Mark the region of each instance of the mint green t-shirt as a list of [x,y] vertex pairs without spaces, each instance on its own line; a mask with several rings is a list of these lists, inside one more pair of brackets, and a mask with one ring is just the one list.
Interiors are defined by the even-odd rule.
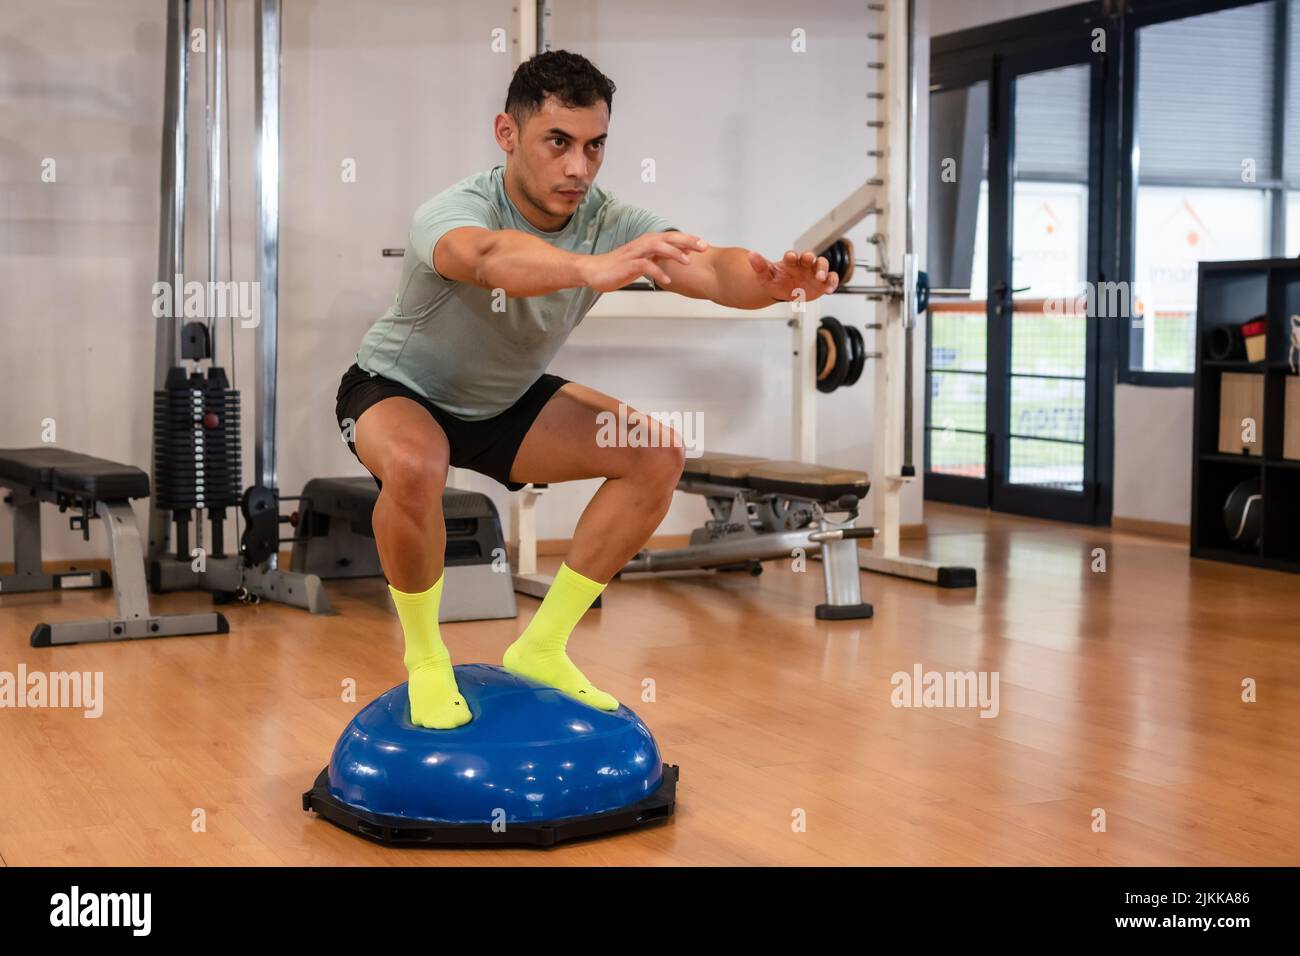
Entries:
[[674,229],[664,217],[625,203],[593,183],[566,225],[555,233],[538,230],[523,217],[505,192],[502,165],[462,180],[420,206],[414,214],[397,294],[392,305],[366,334],[355,357],[360,369],[400,382],[460,419],[478,420],[495,416],[510,407],[545,371],[553,357],[601,294],[588,287],[564,289],[544,296],[514,298],[440,276],[432,266],[432,251],[443,234],[457,227],[477,226],[493,230],[511,229],[529,233],[571,253],[604,254],[645,233]]

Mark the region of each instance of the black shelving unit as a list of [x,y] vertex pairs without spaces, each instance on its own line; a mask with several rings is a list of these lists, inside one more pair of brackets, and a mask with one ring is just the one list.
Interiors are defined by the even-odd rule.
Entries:
[[[1286,379],[1291,375],[1288,359],[1291,314],[1300,314],[1300,259],[1279,258],[1247,261],[1203,262],[1199,266],[1194,414],[1191,553],[1195,557],[1300,573],[1300,461],[1283,458]],[[1220,402],[1222,375],[1232,372],[1262,376],[1264,401],[1260,454],[1228,454],[1219,450]],[[1206,334],[1217,325],[1244,322],[1263,313],[1267,318],[1266,353],[1263,362],[1208,360],[1205,349]],[[1263,511],[1263,531],[1258,548],[1240,549],[1231,542],[1223,520],[1223,507],[1230,490],[1249,477],[1260,479]]]

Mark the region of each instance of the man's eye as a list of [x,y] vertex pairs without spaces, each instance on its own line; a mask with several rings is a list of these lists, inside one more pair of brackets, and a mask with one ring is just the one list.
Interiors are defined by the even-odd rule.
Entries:
[[559,148],[563,148],[565,141],[561,138],[557,137],[552,139],[552,142],[558,146]]

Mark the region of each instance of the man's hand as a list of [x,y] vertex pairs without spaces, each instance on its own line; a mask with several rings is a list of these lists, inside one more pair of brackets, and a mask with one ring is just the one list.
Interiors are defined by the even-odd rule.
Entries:
[[628,243],[605,254],[581,256],[580,274],[584,284],[600,292],[615,291],[644,276],[648,276],[661,286],[671,285],[672,280],[659,264],[661,260],[690,263],[690,253],[707,251],[709,245],[699,237],[676,231],[644,234]]
[[763,292],[780,301],[790,301],[796,297],[796,290],[802,289],[804,301],[812,301],[823,295],[833,292],[838,285],[839,275],[829,271],[829,263],[825,257],[818,257],[811,250],[800,254],[790,249],[781,260],[770,262],[757,252],[749,251],[747,259]]

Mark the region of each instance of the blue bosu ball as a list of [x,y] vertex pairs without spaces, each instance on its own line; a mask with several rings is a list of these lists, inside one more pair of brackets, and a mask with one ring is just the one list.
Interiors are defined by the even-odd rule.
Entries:
[[624,705],[614,712],[599,711],[554,689],[511,674],[498,667],[478,664],[455,667],[457,682],[474,719],[453,730],[432,730],[412,725],[405,682],[382,695],[355,715],[337,742],[330,763],[303,798],[304,807],[353,832],[391,844],[546,844],[664,821],[673,814],[678,767],[663,764],[655,740],[640,719]]

